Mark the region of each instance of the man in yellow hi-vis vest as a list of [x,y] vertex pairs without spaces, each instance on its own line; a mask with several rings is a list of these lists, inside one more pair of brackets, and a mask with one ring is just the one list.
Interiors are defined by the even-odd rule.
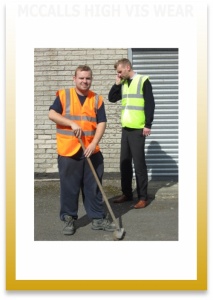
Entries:
[[[75,233],[75,226],[74,222],[78,217],[78,200],[80,191],[82,191],[83,203],[88,216],[92,221],[92,229],[97,230],[115,231],[115,224],[111,223],[106,217],[102,196],[86,158],[90,157],[95,170],[101,183],[104,169],[103,162],[103,157],[99,147],[99,143],[105,131],[106,125],[106,116],[103,98],[90,90],[92,82],[92,71],[90,67],[86,65],[77,67],[73,78],[75,86],[68,89],[63,89],[56,92],[56,99],[49,109],[49,119],[56,123],[56,131],[59,173],[60,181],[60,219],[66,223],[62,232],[66,235],[71,235]],[[85,148],[84,152],[78,139],[81,138]]]
[[132,68],[131,62],[128,59],[124,58],[115,63],[114,67],[117,72],[115,84],[112,87],[108,96],[109,101],[114,103],[121,99],[122,103],[121,120],[122,130],[120,161],[121,181],[121,189],[123,194],[114,201],[116,203],[120,203],[133,200],[132,181],[133,176],[132,159],[134,164],[136,179],[138,201],[134,206],[135,209],[144,208],[149,204],[147,195],[148,181],[147,168],[145,158],[145,138],[151,134],[151,128],[154,116],[155,103],[151,84],[148,76],[140,75],[135,72]]

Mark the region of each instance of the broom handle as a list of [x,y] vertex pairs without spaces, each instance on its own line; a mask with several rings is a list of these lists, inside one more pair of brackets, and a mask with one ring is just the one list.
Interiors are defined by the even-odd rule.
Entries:
[[[109,211],[114,222],[117,228],[117,229],[121,229],[120,228],[114,214],[108,201],[107,197],[105,193],[98,177],[92,163],[90,158],[88,157],[86,157],[92,172],[98,185],[104,199]],[[79,141],[83,150],[84,151],[85,151],[85,147],[83,143],[81,138],[79,138]]]

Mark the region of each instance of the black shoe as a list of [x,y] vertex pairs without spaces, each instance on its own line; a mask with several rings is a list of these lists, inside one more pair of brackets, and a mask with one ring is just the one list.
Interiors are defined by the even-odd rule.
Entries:
[[127,197],[127,196],[123,194],[123,195],[120,196],[112,202],[117,203],[121,203],[129,201],[132,201],[133,199],[131,195],[131,197]]

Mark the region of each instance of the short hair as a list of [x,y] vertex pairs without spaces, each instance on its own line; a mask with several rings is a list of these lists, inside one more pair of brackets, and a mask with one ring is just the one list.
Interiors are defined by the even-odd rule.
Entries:
[[120,65],[120,64],[125,66],[128,65],[129,65],[132,70],[132,65],[129,59],[124,58],[119,60],[114,64],[114,69],[117,69],[118,65]]
[[86,65],[80,65],[76,68],[75,72],[75,76],[76,76],[78,71],[89,71],[91,74],[92,77],[92,71],[90,67]]

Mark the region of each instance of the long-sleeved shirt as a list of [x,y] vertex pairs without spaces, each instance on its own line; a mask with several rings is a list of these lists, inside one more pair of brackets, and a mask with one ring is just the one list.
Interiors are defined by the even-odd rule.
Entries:
[[[151,129],[152,123],[154,118],[154,114],[155,104],[154,98],[152,90],[152,86],[149,80],[147,80],[149,79],[145,80],[143,87],[143,91],[142,91],[144,99],[145,104],[144,108],[145,118],[145,127]],[[114,84],[109,92],[108,96],[108,100],[113,103],[114,103],[122,99],[121,89],[122,85],[121,84],[119,85]],[[129,86],[130,85],[132,80],[130,78],[128,81]]]

